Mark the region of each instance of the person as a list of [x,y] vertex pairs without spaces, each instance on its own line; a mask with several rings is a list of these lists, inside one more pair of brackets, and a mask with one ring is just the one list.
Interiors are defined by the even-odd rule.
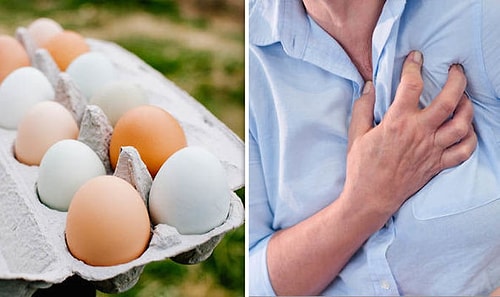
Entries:
[[380,1],[346,0],[251,0],[249,6],[249,81],[248,126],[249,288],[249,295],[487,295],[500,285],[500,173],[500,2],[492,0],[453,1],[395,0]]

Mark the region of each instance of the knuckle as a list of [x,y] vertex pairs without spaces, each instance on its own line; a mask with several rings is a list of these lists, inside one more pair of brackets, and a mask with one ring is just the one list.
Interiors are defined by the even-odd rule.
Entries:
[[470,129],[470,125],[468,123],[461,121],[455,124],[453,132],[455,137],[455,139],[459,140],[463,138],[468,134]]
[[[455,111],[455,107],[456,107],[453,101],[449,100],[441,100],[439,101],[438,101],[439,107],[443,112],[444,113],[450,115]],[[441,99],[439,98],[435,100],[437,100]]]
[[475,149],[477,142],[475,135],[473,135],[472,138],[464,142],[456,144],[453,149],[453,153],[443,154],[441,161],[440,171],[445,169],[459,165],[469,159]]
[[462,143],[464,144],[459,144],[459,148],[455,151],[453,161],[454,161],[454,165],[457,165],[467,160],[471,155],[474,150],[474,147],[476,146],[470,145],[466,144],[468,143]]
[[407,125],[404,119],[397,117],[391,117],[390,120],[385,121],[385,126],[388,132],[389,133],[393,135],[398,135],[403,134],[404,130],[406,129]]
[[455,157],[455,159],[456,165],[457,165],[467,160],[470,156],[472,152],[471,148],[470,148],[466,146],[462,146],[461,148],[457,150]]
[[401,78],[400,86],[404,89],[402,90],[406,90],[414,92],[422,92],[424,85],[422,78],[418,75],[406,75]]

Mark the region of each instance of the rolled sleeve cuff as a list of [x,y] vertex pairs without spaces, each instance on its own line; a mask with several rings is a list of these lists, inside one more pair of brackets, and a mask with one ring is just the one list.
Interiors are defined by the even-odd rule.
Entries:
[[249,267],[248,271],[249,275],[249,296],[276,296],[271,284],[268,273],[266,256],[267,254],[267,247],[271,236],[268,236],[261,241],[249,250]]

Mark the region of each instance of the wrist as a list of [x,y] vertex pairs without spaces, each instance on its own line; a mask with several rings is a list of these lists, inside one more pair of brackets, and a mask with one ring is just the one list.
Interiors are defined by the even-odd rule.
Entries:
[[390,197],[385,197],[382,191],[365,191],[361,188],[352,188],[346,187],[341,194],[338,199],[340,203],[344,204],[347,213],[351,213],[356,218],[362,220],[373,227],[371,231],[372,233],[381,228],[387,221],[397,210],[399,206],[392,205],[395,203],[387,203],[387,201],[391,201]]

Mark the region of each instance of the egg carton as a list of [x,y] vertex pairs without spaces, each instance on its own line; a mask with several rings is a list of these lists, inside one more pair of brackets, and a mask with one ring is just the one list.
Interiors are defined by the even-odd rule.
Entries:
[[[135,285],[145,265],[151,262],[169,258],[182,264],[193,264],[207,259],[226,233],[244,224],[244,208],[242,202],[233,191],[244,186],[244,144],[238,137],[196,100],[130,52],[111,42],[87,38],[91,50],[105,54],[113,63],[121,79],[139,84],[147,93],[150,103],[165,109],[177,119],[185,132],[188,146],[200,146],[211,152],[219,159],[227,174],[230,198],[230,210],[225,223],[206,233],[198,235],[181,235],[174,227],[163,224],[152,226],[152,235],[148,248],[139,258],[124,264],[104,267],[90,266],[72,256],[66,247],[64,231],[67,213],[51,209],[41,203],[36,194],[37,166],[26,166],[15,159],[13,149],[16,131],[0,129],[0,296],[31,296],[38,288],[45,288],[60,282],[75,274],[94,284],[101,292],[112,293],[123,292]],[[90,105],[67,74],[60,71],[46,50],[34,48],[24,28],[19,28],[15,34],[27,50],[33,65],[45,74],[56,90],[56,100],[70,110],[80,126],[79,140],[87,144],[99,155],[108,172],[127,180],[137,189],[146,204],[152,179],[137,151],[132,147],[122,147],[117,167],[113,172],[109,164],[108,147],[112,129],[103,112],[96,106]]]

